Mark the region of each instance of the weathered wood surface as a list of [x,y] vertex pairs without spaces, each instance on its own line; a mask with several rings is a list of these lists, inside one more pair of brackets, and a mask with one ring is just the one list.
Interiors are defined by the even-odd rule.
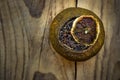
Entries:
[[98,55],[85,62],[79,63],[78,64],[78,80],[88,80],[86,79],[93,80],[120,80],[120,44],[120,26],[119,28],[120,20],[120,0],[78,0],[78,2],[77,6],[80,7],[86,8],[93,11],[94,12],[100,17],[103,22],[105,30],[106,35],[105,36],[105,41],[104,45]]
[[[120,78],[120,27],[119,29],[120,21],[120,1],[118,0],[0,0],[0,80],[75,80],[75,74],[77,71],[77,80],[119,80]],[[73,62],[67,60],[62,57],[53,51],[49,45],[48,34],[49,36],[49,27],[51,22],[56,15],[61,11],[66,8],[71,7],[76,7],[74,6],[86,8],[93,11],[94,12],[102,19],[105,29],[106,34],[105,41],[104,45],[98,55],[84,62],[79,62],[76,64]],[[75,65],[77,66],[77,70],[75,70]]]
[[[0,80],[34,80],[32,79],[38,80],[38,76],[46,74],[48,76],[44,78],[52,77],[51,79],[56,80],[56,78],[59,80],[74,80],[74,62],[71,62],[64,59],[54,52],[52,50],[49,45],[48,37],[50,24],[55,15],[65,8],[70,7],[74,7],[75,3],[75,1],[71,0],[63,0],[65,1],[59,0],[11,0],[0,0]],[[42,77],[40,77],[41,79],[39,80],[44,79]]]

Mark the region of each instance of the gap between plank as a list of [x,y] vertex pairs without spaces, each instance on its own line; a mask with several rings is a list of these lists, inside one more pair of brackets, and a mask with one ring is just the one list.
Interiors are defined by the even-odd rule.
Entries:
[[77,9],[78,0],[75,0],[75,6]]
[[75,61],[75,80],[77,80],[77,61]]
[[[77,61],[75,61],[75,80],[77,80]],[[75,0],[75,6],[77,9],[78,0]]]
[[[77,80],[77,61],[75,61],[75,80]],[[77,9],[78,0],[75,0],[75,6]]]

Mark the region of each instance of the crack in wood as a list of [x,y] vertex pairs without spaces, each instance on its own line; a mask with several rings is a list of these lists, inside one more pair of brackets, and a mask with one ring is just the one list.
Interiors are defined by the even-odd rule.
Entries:
[[[75,80],[77,80],[77,61],[75,61]],[[77,9],[78,4],[78,0],[75,0],[75,6]]]
[[77,9],[78,0],[75,0],[75,6]]
[[77,80],[77,62],[75,60],[75,80]]

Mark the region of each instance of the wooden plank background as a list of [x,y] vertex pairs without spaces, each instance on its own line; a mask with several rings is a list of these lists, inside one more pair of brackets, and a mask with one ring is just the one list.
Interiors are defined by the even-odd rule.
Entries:
[[[75,75],[77,80],[120,80],[120,26],[119,28],[120,22],[120,0],[0,0],[0,80],[75,80]],[[77,62],[77,64],[74,62],[69,61],[65,59],[58,54],[53,51],[49,45],[48,34],[49,36],[49,30],[50,24],[55,16],[61,11],[69,7],[80,7],[88,9],[92,11],[98,15],[101,19],[103,22],[105,30],[106,35],[105,37],[105,41],[104,45],[98,54],[92,58],[86,61],[82,62]],[[75,70],[75,67],[77,67],[77,70]]]

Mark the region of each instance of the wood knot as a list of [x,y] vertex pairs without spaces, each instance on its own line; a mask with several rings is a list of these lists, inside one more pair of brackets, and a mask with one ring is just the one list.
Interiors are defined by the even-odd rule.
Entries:
[[45,0],[24,0],[25,3],[28,8],[30,13],[32,17],[39,18],[41,15],[45,5]]
[[33,80],[58,80],[55,76],[54,74],[50,73],[43,73],[38,71],[34,73],[34,75]]

